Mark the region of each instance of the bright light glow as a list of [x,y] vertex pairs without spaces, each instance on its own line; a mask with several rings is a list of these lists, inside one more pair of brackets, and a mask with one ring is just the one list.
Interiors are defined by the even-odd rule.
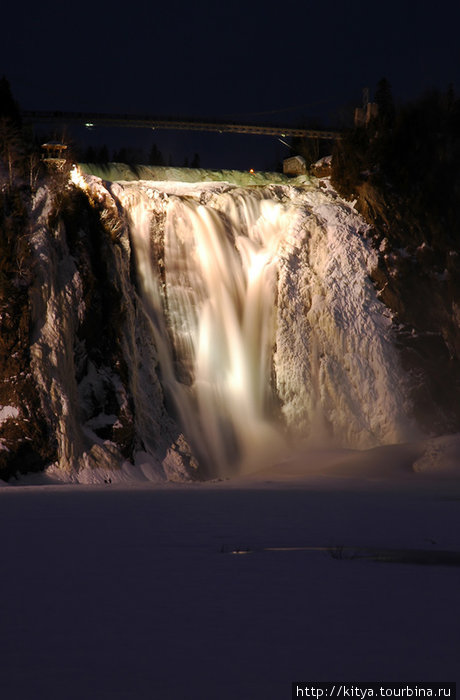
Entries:
[[94,128],[94,123],[88,122],[86,122],[85,125],[86,128],[91,129],[93,126]]
[[77,186],[84,190],[88,189],[87,188],[87,184],[80,170],[77,165],[73,165],[69,178],[72,183]]
[[250,549],[235,549],[237,550],[232,550],[231,553],[233,555],[243,555],[252,553]]
[[[276,285],[276,259],[278,248],[286,234],[283,222],[284,209],[252,193],[222,194],[210,204],[200,204],[190,199],[171,198],[167,210],[164,245],[165,289],[168,315],[160,322],[165,325],[156,338],[163,375],[187,435],[200,459],[222,474],[229,473],[240,460],[246,461],[259,454],[259,435],[264,447],[269,444],[272,454],[282,439],[272,423],[267,410],[271,400],[271,355],[274,339],[274,308]],[[131,213],[138,266],[146,303],[152,305],[150,283],[157,276],[151,266],[149,213],[146,208],[147,220],[143,223]],[[162,314],[155,301],[155,330]],[[156,295],[160,306],[164,302]],[[186,383],[177,380],[178,374]],[[168,346],[171,340],[174,352]]]

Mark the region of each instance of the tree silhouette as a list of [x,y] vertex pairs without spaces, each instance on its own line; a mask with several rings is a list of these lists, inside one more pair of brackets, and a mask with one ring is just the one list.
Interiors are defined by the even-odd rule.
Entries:
[[21,169],[24,153],[24,148],[23,137],[21,131],[21,122],[19,108],[13,97],[9,83],[4,75],[0,80],[0,174],[3,180],[6,180],[10,189],[13,185],[14,179],[17,172]]
[[0,80],[0,117],[7,119],[18,126],[21,124],[20,112],[19,107],[13,97],[9,82],[4,75]]
[[108,148],[106,144],[103,144],[101,148],[99,150],[97,154],[98,161],[96,162],[103,164],[107,164],[109,160],[109,155]]
[[160,151],[157,147],[155,143],[153,143],[150,151],[149,158],[149,163],[150,165],[154,165],[163,166],[164,164],[164,160],[162,155]]
[[96,161],[96,154],[95,150],[93,146],[89,146],[85,151],[84,156],[84,162],[91,163],[95,163]]
[[20,170],[23,163],[23,142],[20,130],[14,122],[3,116],[0,119],[0,172],[7,181],[10,188],[13,186],[16,173]]

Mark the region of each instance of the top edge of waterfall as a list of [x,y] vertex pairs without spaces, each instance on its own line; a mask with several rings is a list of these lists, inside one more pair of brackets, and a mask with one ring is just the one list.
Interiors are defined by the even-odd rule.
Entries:
[[80,170],[87,175],[93,175],[110,182],[135,181],[174,181],[194,183],[205,182],[225,182],[242,186],[276,184],[303,185],[311,183],[311,178],[307,175],[301,175],[293,178],[277,172],[257,171],[253,172],[227,169],[215,170],[210,169],[144,165],[132,166],[122,163],[109,163],[105,165],[89,163],[78,163]]

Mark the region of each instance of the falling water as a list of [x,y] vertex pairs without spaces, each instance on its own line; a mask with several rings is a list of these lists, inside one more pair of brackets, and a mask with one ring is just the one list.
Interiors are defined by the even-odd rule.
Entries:
[[144,248],[150,244],[149,215],[143,201],[132,209],[133,229],[142,288],[159,349],[163,383],[172,399],[188,438],[201,458],[212,469],[226,473],[233,463],[249,460],[263,448],[273,450],[281,441],[273,423],[273,388],[271,384],[278,254],[285,235],[282,222],[285,212],[280,204],[266,198],[241,192],[221,195],[213,204],[204,205],[190,198],[171,197],[168,202],[164,230],[164,280],[162,284],[155,258]]
[[357,447],[404,440],[411,429],[404,379],[393,345],[391,319],[369,280],[369,270],[376,258],[358,231],[363,224],[347,205],[316,189],[275,185],[257,188],[242,188],[220,183],[180,186],[176,183],[125,183],[119,195],[130,216],[139,285],[159,356],[160,379],[182,429],[197,456],[210,474],[227,474],[265,455],[273,459],[286,443],[300,438]]

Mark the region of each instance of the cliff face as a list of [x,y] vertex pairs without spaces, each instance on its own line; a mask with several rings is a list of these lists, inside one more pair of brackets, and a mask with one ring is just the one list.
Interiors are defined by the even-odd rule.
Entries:
[[[412,439],[407,435],[437,435],[460,430],[460,272],[457,252],[451,238],[411,213],[403,201],[388,200],[367,182],[361,185],[355,209],[339,197],[327,181],[240,188],[228,183],[111,183],[88,176],[77,185],[48,181],[28,204],[17,194],[2,195],[0,241],[0,479],[47,467],[66,480],[84,482],[130,479],[186,479],[213,474],[205,455],[210,426],[233,447],[240,427],[250,447],[260,437],[250,421],[242,418],[244,404],[251,415],[254,397],[246,394],[257,376],[263,389],[253,423],[288,440],[321,437],[326,443],[358,447]],[[201,461],[198,465],[173,415],[177,415]],[[218,409],[228,380],[232,404]],[[250,337],[251,361],[244,354]],[[209,404],[209,386],[216,396]],[[269,278],[257,277],[270,270]]]
[[[14,222],[1,242],[12,263],[2,276],[0,370],[0,476],[7,479],[17,472],[37,470],[52,462],[70,480],[100,480],[112,478],[108,470],[129,471],[131,463],[137,460],[139,475],[148,479],[189,478],[195,470],[186,442],[165,407],[163,393],[156,374],[157,366],[156,350],[152,345],[138,340],[149,335],[145,332],[146,318],[137,301],[134,276],[130,262],[129,232],[112,201],[103,206],[74,186],[52,192],[49,187],[38,190],[29,213],[23,208],[22,219]],[[20,255],[13,239],[24,242],[25,254]],[[21,268],[27,271],[22,279]]]
[[373,278],[380,297],[393,312],[401,360],[411,380],[415,413],[420,424],[426,432],[458,431],[460,427],[460,326],[459,321],[460,283],[460,102],[450,87],[447,92],[431,91],[413,102],[394,107],[388,82],[382,80],[378,89],[379,114],[364,127],[357,127],[347,133],[334,149],[331,180],[338,192],[356,202],[356,206],[371,226],[371,241],[379,256]]
[[370,183],[364,182],[356,188],[356,207],[371,226],[369,234],[378,255],[378,264],[371,275],[381,300],[393,311],[398,348],[403,366],[409,375],[415,415],[423,430],[431,434],[459,431],[460,425],[460,259],[455,229],[440,218],[430,216],[431,201],[426,200],[426,216],[394,193],[384,192]]
[[1,193],[0,198],[0,411],[0,476],[8,478],[17,471],[38,471],[56,458],[56,447],[54,437],[41,409],[40,398],[31,366],[30,330],[32,322],[29,296],[34,274],[34,258],[30,245],[29,228],[30,224],[27,207],[20,194]]

